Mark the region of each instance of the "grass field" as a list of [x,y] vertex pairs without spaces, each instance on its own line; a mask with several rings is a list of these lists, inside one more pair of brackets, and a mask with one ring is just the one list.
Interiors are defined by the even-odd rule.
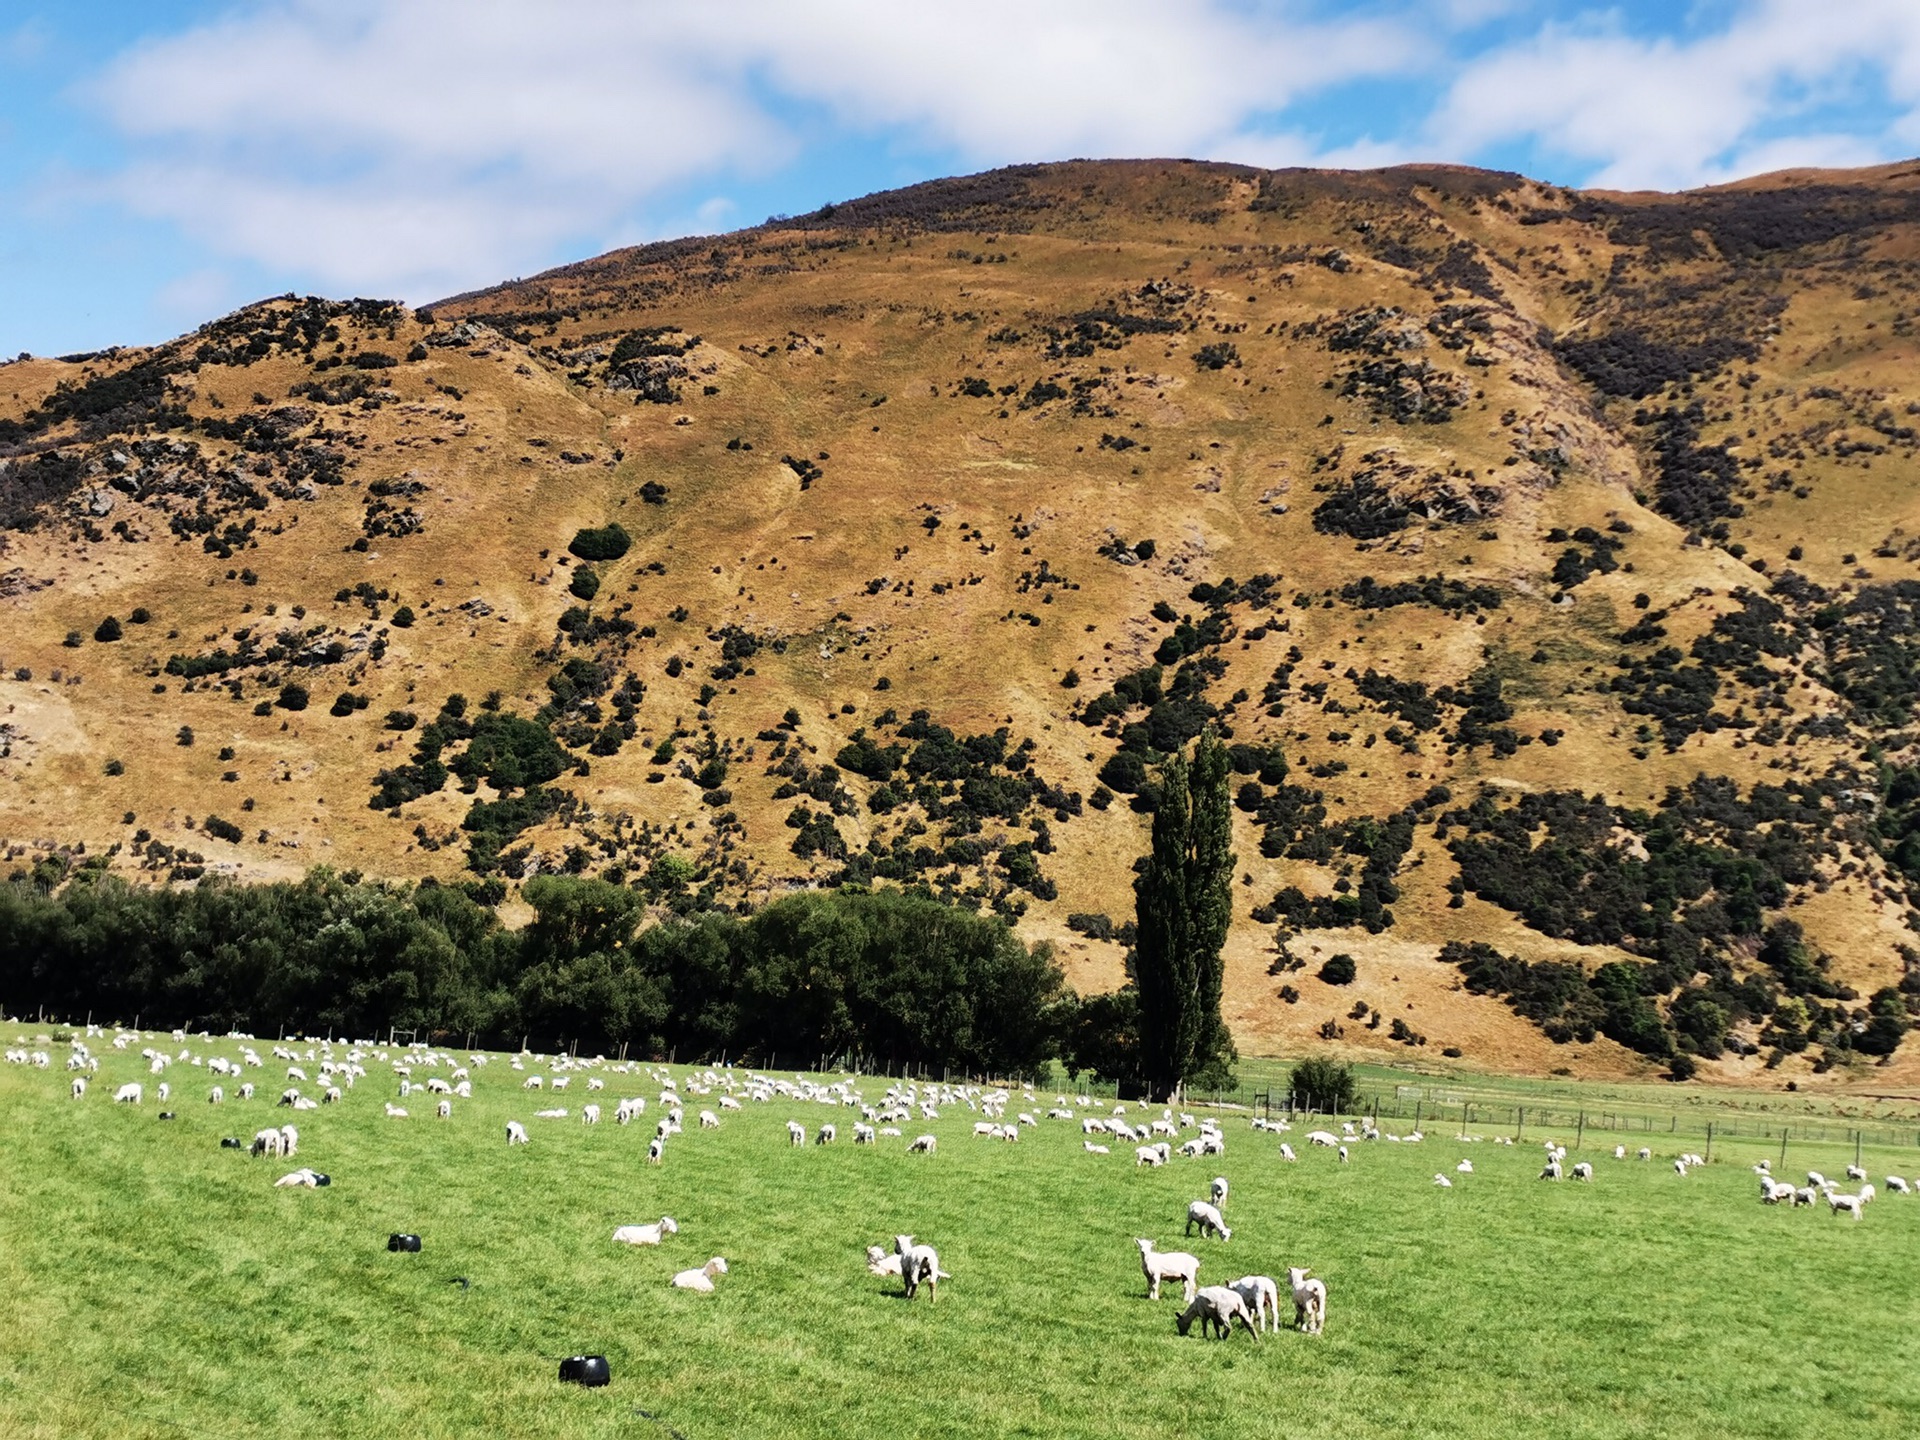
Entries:
[[[395,1085],[379,1062],[344,1103],[293,1116],[274,1107],[286,1064],[249,1071],[262,1096],[209,1108],[205,1070],[172,1066],[174,1122],[161,1123],[144,1061],[94,1040],[103,1065],[83,1101],[67,1099],[66,1046],[43,1042],[53,1067],[0,1066],[0,1432],[10,1437],[319,1435],[708,1437],[1326,1435],[1778,1436],[1909,1433],[1920,1411],[1920,1197],[1882,1196],[1859,1225],[1818,1211],[1762,1208],[1747,1165],[1770,1147],[1736,1140],[1683,1179],[1655,1136],[1656,1163],[1614,1162],[1611,1136],[1589,1141],[1595,1184],[1539,1184],[1539,1148],[1472,1143],[1431,1131],[1425,1144],[1356,1144],[1349,1165],[1296,1141],[1297,1164],[1238,1118],[1226,1119],[1227,1157],[1137,1171],[1123,1142],[1109,1158],[1084,1154],[1078,1123],[1044,1122],[1014,1145],[972,1138],[965,1107],[902,1128],[941,1136],[936,1156],[849,1145],[851,1115],[782,1100],[725,1113],[717,1133],[688,1126],[657,1169],[644,1163],[660,1086],[641,1076],[607,1074],[604,1093],[529,1097],[504,1056],[474,1073],[475,1093],[444,1123],[415,1095],[407,1121],[382,1116]],[[1176,1300],[1146,1301],[1133,1236],[1201,1254],[1203,1284],[1308,1264],[1331,1289],[1326,1333],[1213,1343],[1175,1335]],[[904,1229],[937,1246],[951,1278],[932,1305],[866,1273],[860,1251]],[[1216,1173],[1230,1178],[1230,1244],[1181,1239],[1184,1208]],[[303,1136],[298,1161],[252,1160],[217,1143],[293,1117]],[[613,1385],[588,1392],[555,1381],[559,1358],[586,1350],[610,1356]],[[682,1226],[658,1251],[613,1245],[611,1229],[668,1213]],[[711,1297],[672,1291],[667,1276],[718,1253],[732,1266]],[[789,1149],[786,1119],[840,1122],[839,1145]],[[1868,1149],[1872,1179],[1920,1170],[1920,1151]],[[1852,1148],[1795,1146],[1793,1169],[1843,1170]],[[331,1173],[328,1190],[274,1190],[271,1181],[298,1163]],[[613,1098],[647,1096],[642,1123],[611,1124]],[[112,1104],[113,1087],[134,1078],[149,1086],[142,1107]],[[387,1254],[391,1230],[421,1232],[423,1254]],[[1476,1167],[1448,1192],[1430,1182],[1466,1156]],[[506,1149],[505,1119],[525,1121],[533,1143]],[[190,1040],[193,1053],[236,1055],[235,1042]],[[589,1097],[610,1117],[592,1129],[576,1119]],[[534,1121],[551,1104],[575,1119]]]

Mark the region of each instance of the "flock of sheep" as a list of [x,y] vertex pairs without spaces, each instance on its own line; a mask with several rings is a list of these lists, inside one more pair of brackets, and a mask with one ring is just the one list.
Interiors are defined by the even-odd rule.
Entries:
[[[905,1136],[956,1108],[968,1111],[975,1139],[1017,1144],[1025,1130],[1078,1121],[1086,1154],[1106,1157],[1111,1139],[1132,1145],[1135,1167],[1162,1167],[1175,1159],[1225,1156],[1226,1138],[1215,1118],[1115,1104],[1096,1113],[1092,1098],[1059,1096],[1045,1110],[1033,1090],[967,1084],[894,1082],[872,1102],[856,1080],[789,1079],[729,1068],[704,1068],[677,1079],[663,1067],[560,1056],[509,1056],[523,1094],[557,1098],[578,1081],[583,1092],[597,1095],[617,1076],[626,1088],[657,1086],[648,1162],[662,1165],[693,1098],[708,1103],[698,1110],[699,1130],[719,1130],[723,1114],[777,1102],[830,1108],[845,1119],[856,1147],[899,1141],[907,1154],[934,1155],[940,1142],[932,1130]],[[429,1097],[440,1120],[452,1119],[454,1101],[472,1096],[473,1074],[489,1064],[488,1055],[457,1056],[428,1047],[310,1041],[271,1046],[271,1061],[286,1068],[277,1106],[297,1111],[340,1103],[374,1064],[387,1070],[402,1102],[417,1094]],[[1183,1337],[1199,1319],[1202,1334],[1227,1338],[1237,1321],[1252,1337],[1280,1329],[1280,1285],[1268,1275],[1248,1274],[1221,1285],[1199,1285],[1200,1257],[1183,1250],[1161,1251],[1150,1237],[1135,1238],[1150,1300],[1158,1300],[1164,1281],[1179,1281],[1184,1308],[1175,1323]],[[168,1073],[181,1064],[210,1076],[207,1104],[225,1104],[228,1082],[242,1102],[253,1099],[257,1086],[243,1076],[268,1064],[247,1037],[228,1037],[234,1056],[202,1054],[177,1030],[172,1050],[149,1044],[139,1049],[162,1105],[172,1098]],[[900,1233],[890,1249],[876,1244],[864,1248],[868,1273],[899,1278],[909,1300],[924,1287],[933,1303],[946,1272],[934,1247]],[[1877,1193],[1870,1183],[1847,1193],[1812,1171],[1804,1188],[1774,1179],[1763,1161],[1755,1167],[1763,1203],[1811,1207],[1824,1197],[1836,1216],[1844,1210],[1857,1221]],[[1423,1133],[1389,1134],[1365,1118],[1305,1133],[1306,1148],[1331,1151],[1343,1165],[1368,1142],[1422,1143]],[[1230,1182],[1219,1176],[1187,1207],[1184,1235],[1225,1246],[1234,1233],[1224,1216]],[[71,1096],[80,1101],[100,1063],[90,1042],[129,1052],[144,1036],[90,1026],[70,1043]],[[1285,1269],[1297,1329],[1320,1334],[1327,1315],[1327,1287],[1307,1266]],[[299,1133],[291,1123],[259,1129],[248,1146],[231,1137],[221,1143],[262,1158],[291,1159],[298,1153]],[[617,1244],[656,1248],[681,1229],[671,1215],[652,1222],[620,1225],[611,1236]],[[1593,1182],[1594,1166],[1585,1160],[1566,1167],[1566,1148],[1547,1140],[1541,1180]],[[701,1266],[672,1273],[667,1282],[676,1289],[710,1294],[729,1263],[717,1254]],[[791,1147],[838,1144],[840,1120],[809,1126],[789,1117],[784,1132]],[[611,1120],[624,1127],[648,1115],[649,1098],[635,1095],[612,1102]],[[331,1182],[326,1174],[303,1167],[277,1177],[275,1187],[320,1189]],[[50,1052],[19,1047],[4,1052],[8,1063],[51,1069]],[[1475,1171],[1471,1160],[1461,1159],[1452,1173],[1435,1172],[1432,1184],[1445,1190]],[[526,1123],[508,1119],[504,1134],[509,1147],[532,1143]],[[144,1104],[145,1085],[135,1082],[117,1088],[116,1103]],[[604,1107],[597,1098],[579,1106],[580,1124],[599,1125]],[[535,1121],[568,1120],[569,1108],[550,1104],[532,1113]],[[1285,1136],[1287,1121],[1255,1118],[1253,1131]],[[1706,1162],[1699,1154],[1683,1154],[1673,1161],[1679,1176]],[[408,1108],[387,1100],[385,1116],[407,1120]],[[1888,1176],[1888,1193],[1911,1193],[1904,1178]],[[1284,1138],[1277,1151],[1283,1162],[1300,1158]],[[1850,1165],[1848,1180],[1865,1182],[1866,1171]],[[1626,1146],[1615,1146],[1615,1160],[1627,1159]]]

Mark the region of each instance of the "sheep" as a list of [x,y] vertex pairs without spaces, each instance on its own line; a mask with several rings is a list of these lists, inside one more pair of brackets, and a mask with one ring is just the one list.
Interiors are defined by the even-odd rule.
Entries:
[[1307,1139],[1311,1145],[1327,1148],[1335,1148],[1340,1144],[1339,1139],[1331,1133],[1324,1130],[1316,1130],[1308,1133]]
[[1826,1196],[1832,1213],[1837,1216],[1843,1209],[1849,1211],[1856,1222],[1861,1219],[1864,1202],[1861,1195],[1832,1192]]
[[1792,1200],[1795,1194],[1795,1187],[1789,1182],[1780,1182],[1763,1175],[1760,1180],[1761,1191],[1760,1198],[1762,1203],[1773,1205]]
[[280,1131],[276,1127],[257,1131],[250,1148],[250,1156],[257,1157],[263,1155],[278,1157],[282,1154],[284,1140]]
[[876,1141],[876,1132],[874,1127],[868,1124],[856,1122],[853,1131],[853,1144],[858,1145],[873,1145]]
[[1210,1183],[1210,1199],[1213,1206],[1217,1209],[1223,1205],[1229,1191],[1229,1183],[1225,1177],[1215,1177]]
[[656,1135],[649,1143],[647,1158],[650,1164],[658,1165],[662,1163],[664,1151],[665,1137]]
[[1793,1194],[1793,1208],[1799,1208],[1803,1206],[1810,1207],[1817,1203],[1820,1193],[1815,1187],[1807,1186],[1795,1190]]
[[1559,1182],[1562,1178],[1562,1172],[1560,1164],[1557,1160],[1549,1160],[1541,1172],[1538,1178],[1543,1180]]
[[712,1293],[714,1289],[714,1278],[718,1275],[727,1273],[728,1267],[724,1257],[712,1257],[703,1267],[679,1272],[672,1276],[670,1283],[675,1288],[702,1293]]
[[624,1225],[617,1228],[612,1235],[613,1242],[633,1245],[658,1246],[664,1234],[676,1234],[679,1228],[676,1221],[670,1216],[662,1216],[660,1220],[651,1224]]
[[1889,1193],[1911,1193],[1907,1180],[1896,1175],[1888,1175],[1886,1179],[1886,1187]]
[[1452,1188],[1452,1182],[1443,1172],[1436,1172],[1433,1178],[1434,1185],[1440,1188]]
[[1474,1174],[1472,1161],[1463,1159],[1456,1167],[1456,1172],[1462,1174]]
[[895,1236],[895,1254],[901,1258],[905,1297],[910,1300],[915,1298],[919,1285],[925,1283],[929,1289],[930,1303],[937,1303],[937,1282],[945,1274],[939,1268],[937,1253],[933,1246],[917,1244],[912,1235],[903,1234]]
[[1688,1163],[1685,1157],[1675,1158],[1674,1164],[1674,1168],[1677,1174],[1684,1176],[1688,1173]]
[[1272,1278],[1264,1275],[1248,1275],[1229,1282],[1228,1287],[1240,1295],[1249,1310],[1253,1313],[1261,1331],[1266,1331],[1270,1320],[1272,1329],[1277,1332],[1279,1328],[1278,1313],[1278,1286]]
[[217,1085],[210,1088],[208,1099],[209,1105],[218,1105],[224,1103],[225,1095],[223,1087]]
[[322,1103],[327,1104],[339,1103],[343,1098],[341,1088],[329,1085],[323,1092]]
[[1219,1210],[1210,1203],[1195,1199],[1188,1207],[1185,1233],[1190,1236],[1196,1223],[1200,1226],[1202,1239],[1210,1233],[1216,1233],[1223,1242],[1230,1241],[1231,1229],[1227,1227]]
[[835,1125],[828,1123],[820,1126],[815,1142],[818,1146],[834,1143],[837,1137],[837,1130]]
[[1143,1165],[1151,1167],[1157,1167],[1164,1163],[1158,1147],[1149,1145],[1136,1147],[1136,1167]]
[[600,1118],[600,1106],[596,1103],[588,1103],[583,1106],[581,1111],[583,1123],[589,1125],[598,1125]]
[[1809,1170],[1807,1174],[1807,1183],[1818,1188],[1826,1188],[1829,1182],[1820,1172]]
[[1340,1162],[1344,1164],[1349,1162],[1349,1154],[1348,1147],[1341,1144],[1338,1148],[1338,1157]]
[[255,1091],[255,1087],[250,1081],[241,1085],[239,1093],[239,1098],[244,1101],[249,1101],[253,1098]]
[[699,1117],[699,1126],[703,1129],[718,1129],[720,1124],[718,1115],[713,1110],[701,1110]]
[[1091,1141],[1083,1141],[1083,1148],[1086,1153],[1102,1155],[1110,1154],[1110,1147],[1098,1144]]
[[720,1108],[724,1110],[740,1110],[742,1106],[739,1100],[731,1096],[722,1096],[718,1103]]
[[1290,1144],[1283,1141],[1280,1147],[1280,1153],[1282,1158],[1287,1161],[1295,1161],[1297,1157]]
[[1858,1192],[1860,1200],[1863,1205],[1872,1201],[1876,1195],[1875,1187],[1870,1184],[1863,1184]]
[[157,1098],[160,1103],[164,1103],[170,1099],[170,1085],[166,1082],[161,1082],[156,1088]]
[[1864,1181],[1868,1177],[1865,1169],[1857,1165],[1848,1165],[1845,1169],[1845,1176],[1850,1181]]
[[299,1136],[297,1131],[293,1125],[287,1124],[279,1127],[279,1132],[282,1138],[282,1155],[291,1159],[297,1152]]
[[930,1134],[922,1134],[914,1139],[907,1148],[907,1154],[918,1153],[931,1154],[935,1153],[937,1146],[937,1136]]
[[517,1144],[524,1145],[529,1143],[529,1136],[523,1125],[517,1121],[509,1120],[506,1124],[506,1139],[509,1146]]
[[404,1108],[396,1106],[390,1103],[385,1103],[385,1113],[388,1118],[408,1118],[408,1111]]
[[304,1168],[283,1176],[275,1181],[275,1188],[316,1188],[318,1184],[318,1176],[312,1170]]
[[1252,1336],[1259,1337],[1244,1299],[1238,1291],[1230,1287],[1216,1286],[1199,1291],[1176,1320],[1177,1331],[1183,1336],[1189,1334],[1194,1318],[1200,1318],[1203,1338],[1211,1334],[1224,1341],[1237,1318]]
[[451,1101],[443,1099],[437,1103],[437,1116],[441,1119],[450,1119],[452,1114]]
[[1593,1175],[1593,1166],[1588,1162],[1578,1162],[1572,1168],[1571,1174],[1576,1181],[1591,1182]]
[[902,1275],[902,1258],[897,1254],[888,1254],[880,1245],[868,1245],[866,1249],[867,1268],[869,1273],[876,1276]]
[[797,1122],[789,1120],[786,1125],[790,1146],[804,1146],[806,1142],[806,1132],[805,1127]]
[[1143,1272],[1149,1283],[1148,1300],[1159,1300],[1161,1281],[1168,1278],[1180,1279],[1183,1285],[1183,1302],[1190,1304],[1193,1300],[1197,1284],[1197,1271],[1201,1261],[1195,1256],[1185,1252],[1156,1252],[1150,1239],[1137,1238]]
[[540,1089],[544,1083],[543,1077],[538,1075],[531,1075],[524,1081],[522,1086],[523,1090],[528,1091]]
[[1616,1145],[1614,1152],[1614,1158],[1617,1160],[1625,1160],[1626,1148],[1624,1145]]
[[87,1080],[83,1077],[76,1077],[71,1083],[71,1099],[78,1100],[83,1097],[87,1089]]
[[1649,1147],[1641,1147],[1637,1153],[1637,1158],[1642,1161],[1649,1161],[1651,1157],[1651,1151]]
[[565,1108],[549,1108],[536,1111],[535,1118],[550,1119],[558,1119],[567,1118],[568,1112]]
[[1291,1268],[1288,1273],[1296,1310],[1295,1326],[1305,1333],[1316,1334],[1323,1330],[1326,1313],[1327,1291],[1324,1282],[1316,1278],[1309,1278],[1309,1268]]

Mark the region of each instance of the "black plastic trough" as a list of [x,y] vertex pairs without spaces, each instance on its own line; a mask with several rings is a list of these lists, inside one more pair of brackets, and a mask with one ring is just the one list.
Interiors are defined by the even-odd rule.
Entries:
[[422,1247],[421,1237],[416,1234],[391,1233],[386,1246],[390,1252],[419,1253]]
[[568,1357],[562,1361],[559,1368],[559,1378],[563,1381],[590,1387],[604,1386],[610,1383],[610,1370],[607,1359],[602,1355]]

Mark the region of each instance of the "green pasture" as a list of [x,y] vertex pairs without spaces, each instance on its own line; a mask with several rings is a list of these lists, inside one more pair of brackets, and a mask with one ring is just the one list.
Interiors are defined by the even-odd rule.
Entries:
[[[1430,1126],[1424,1143],[1354,1143],[1348,1165],[1293,1131],[1294,1164],[1239,1114],[1224,1117],[1227,1156],[1136,1170],[1128,1143],[1087,1155],[1078,1122],[1043,1122],[1014,1144],[974,1138],[964,1105],[867,1150],[849,1144],[855,1113],[776,1098],[697,1129],[698,1095],[659,1168],[645,1163],[660,1085],[602,1069],[604,1092],[526,1095],[505,1056],[472,1073],[476,1092],[441,1122],[425,1094],[399,1101],[389,1065],[376,1062],[342,1104],[292,1116],[272,1103],[288,1080],[265,1041],[253,1102],[205,1103],[214,1076],[177,1061],[167,1123],[142,1060],[94,1039],[103,1066],[82,1101],[68,1099],[67,1049],[8,1027],[54,1057],[51,1069],[0,1065],[0,1432],[8,1437],[162,1436],[864,1437],[1503,1436],[1895,1435],[1920,1423],[1920,1196],[1885,1195],[1885,1175],[1920,1173],[1920,1149],[1868,1146],[1863,1157],[1882,1194],[1858,1225],[1826,1211],[1763,1208],[1749,1164],[1778,1147],[1738,1137],[1716,1144],[1712,1166],[1678,1177],[1670,1158],[1698,1141],[1651,1134],[1655,1162],[1614,1161],[1615,1135],[1588,1134],[1595,1183],[1539,1183],[1540,1146],[1476,1143]],[[1202,1284],[1310,1265],[1331,1291],[1326,1333],[1210,1342],[1175,1335],[1176,1298],[1147,1302],[1134,1236],[1202,1255]],[[936,1245],[951,1276],[933,1305],[865,1272],[862,1249],[900,1230]],[[1230,1179],[1231,1243],[1182,1238],[1184,1210],[1217,1173]],[[250,1159],[217,1143],[292,1118],[302,1137],[298,1160]],[[613,1385],[590,1391],[556,1383],[558,1360],[586,1350],[610,1357]],[[659,1250],[612,1245],[612,1228],[668,1214],[682,1226]],[[667,1277],[718,1254],[732,1267],[709,1297],[671,1290]],[[1790,1170],[1843,1171],[1852,1145],[1793,1145]],[[838,1145],[789,1148],[787,1119],[840,1125]],[[330,1189],[274,1190],[271,1181],[297,1164],[331,1173]],[[234,1057],[235,1041],[161,1038],[156,1047]],[[646,1096],[646,1117],[623,1129],[610,1116],[619,1095]],[[114,1105],[113,1088],[135,1078],[149,1087],[142,1106]],[[421,1232],[422,1254],[388,1254],[393,1230]],[[937,1154],[907,1156],[906,1139],[936,1132]],[[527,1124],[532,1144],[506,1148],[506,1119]],[[577,1119],[590,1098],[607,1112],[597,1128]]]

